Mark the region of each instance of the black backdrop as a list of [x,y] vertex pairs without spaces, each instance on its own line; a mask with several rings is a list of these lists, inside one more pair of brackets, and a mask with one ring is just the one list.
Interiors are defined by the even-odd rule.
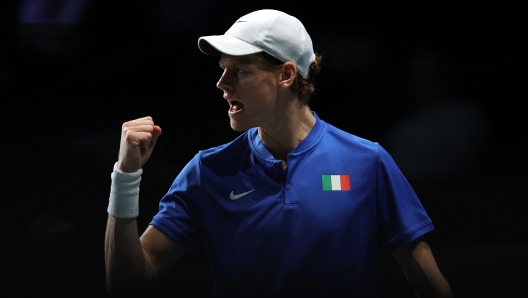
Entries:
[[[429,238],[442,269],[459,295],[519,296],[527,291],[520,286],[525,281],[527,229],[522,202],[527,198],[526,144],[523,103],[526,99],[526,23],[516,7],[474,7],[466,9],[447,3],[414,7],[334,3],[284,3],[233,1],[225,4],[208,1],[158,1],[154,3],[91,0],[70,22],[22,21],[25,1],[4,2],[0,8],[2,20],[0,47],[0,93],[4,118],[1,152],[3,157],[1,218],[3,228],[4,274],[2,291],[14,297],[38,293],[54,293],[58,295],[97,297],[104,296],[103,243],[111,168],[117,157],[121,123],[150,114],[164,130],[142,180],[139,227],[142,232],[157,209],[157,203],[181,168],[197,151],[228,142],[238,135],[229,128],[226,104],[215,84],[220,74],[216,58],[203,55],[196,46],[198,36],[223,33],[241,15],[260,8],[275,8],[297,16],[311,34],[316,52],[323,55],[323,68],[311,107],[325,120],[344,130],[382,144],[389,132],[415,109],[407,87],[409,62],[419,53],[429,50],[444,53],[453,67],[449,77],[456,95],[480,110],[487,120],[487,141],[479,153],[479,166],[472,179],[462,181],[446,178],[414,185],[437,229]],[[209,294],[211,284],[205,257],[194,259],[185,257],[149,296],[160,296],[180,293],[189,296]],[[392,259],[385,259],[383,289],[387,296],[413,296]]]

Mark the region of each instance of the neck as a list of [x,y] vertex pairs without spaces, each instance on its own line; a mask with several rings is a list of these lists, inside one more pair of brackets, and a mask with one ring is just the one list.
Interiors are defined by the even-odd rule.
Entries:
[[316,120],[307,105],[301,105],[298,101],[296,103],[288,106],[276,117],[275,121],[271,121],[273,124],[266,127],[259,127],[258,129],[259,137],[270,153],[277,159],[282,160],[286,167],[287,155],[295,149],[309,133],[315,124]]

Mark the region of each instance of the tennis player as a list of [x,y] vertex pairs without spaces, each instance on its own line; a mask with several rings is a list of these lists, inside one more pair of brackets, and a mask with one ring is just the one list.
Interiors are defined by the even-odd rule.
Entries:
[[452,297],[450,286],[440,271],[424,237],[435,228],[415,193],[391,157],[379,144],[342,131],[321,119],[308,105],[321,64],[322,57],[314,53],[311,40],[303,25],[297,18],[279,11],[266,9],[252,12],[239,18],[224,35],[199,37],[198,46],[205,54],[218,56],[223,73],[217,84],[227,102],[231,128],[242,133],[232,142],[198,152],[181,171],[165,196],[161,199],[158,211],[140,238],[137,226],[139,187],[143,166],[150,157],[161,130],[150,116],[123,123],[119,157],[113,170],[105,248],[108,292],[117,296],[133,294],[168,270],[184,254],[194,254],[199,246],[205,246],[213,278],[215,297],[376,297],[380,295],[378,259],[380,254],[395,256],[412,286],[420,297]]

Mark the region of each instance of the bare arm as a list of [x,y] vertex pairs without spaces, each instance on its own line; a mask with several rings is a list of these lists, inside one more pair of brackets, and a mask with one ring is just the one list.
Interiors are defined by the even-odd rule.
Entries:
[[[105,238],[105,258],[107,290],[111,296],[127,297],[136,296],[142,288],[174,264],[183,254],[183,248],[166,235],[153,226],[149,226],[140,238],[138,232],[136,218],[117,218],[109,214]],[[153,123],[152,117],[145,117],[124,123],[122,129],[120,148],[117,168],[122,171],[132,173],[137,172],[149,159],[157,139],[161,133],[161,128]]]
[[153,226],[149,226],[139,239],[138,233],[136,219],[127,219],[115,218],[109,214],[105,240],[105,257],[107,290],[110,295],[114,297],[129,297],[133,296],[167,270],[183,255],[184,251],[181,246]]
[[428,244],[422,239],[418,239],[399,249],[393,253],[393,254],[400,264],[407,278],[419,297],[437,297],[448,298],[453,297],[450,286],[440,271]]

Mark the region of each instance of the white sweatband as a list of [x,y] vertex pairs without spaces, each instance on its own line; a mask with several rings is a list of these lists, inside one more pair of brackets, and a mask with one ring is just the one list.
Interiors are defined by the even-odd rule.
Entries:
[[112,181],[108,209],[108,214],[118,218],[136,218],[139,213],[139,186],[143,170],[139,169],[137,172],[131,173],[123,172],[117,168],[117,162],[115,162],[111,177]]

